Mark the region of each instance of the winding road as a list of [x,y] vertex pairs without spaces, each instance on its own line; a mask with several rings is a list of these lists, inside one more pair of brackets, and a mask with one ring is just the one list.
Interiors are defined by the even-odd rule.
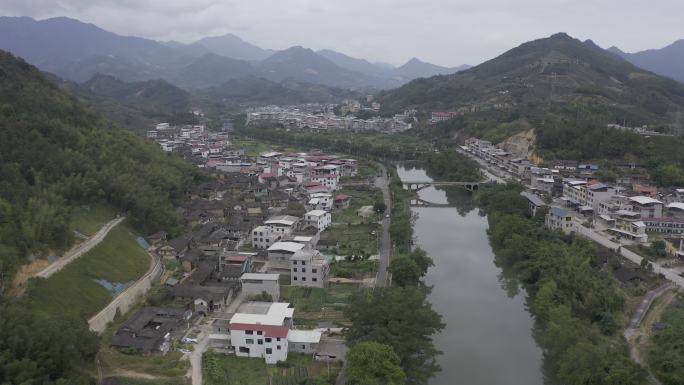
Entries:
[[83,242],[75,246],[64,254],[63,256],[53,263],[48,266],[43,270],[36,274],[36,277],[47,278],[66,267],[70,263],[77,259],[95,247],[106,237],[109,232],[126,218],[125,216],[120,216],[107,223],[95,234]]

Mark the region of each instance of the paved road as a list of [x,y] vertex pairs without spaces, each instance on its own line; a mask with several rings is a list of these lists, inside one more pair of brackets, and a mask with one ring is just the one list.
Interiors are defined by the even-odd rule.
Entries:
[[[386,286],[388,277],[387,269],[389,265],[391,257],[391,242],[389,230],[391,223],[391,218],[385,216],[382,220],[382,236],[379,253],[379,268],[376,282],[376,286],[382,287]],[[382,176],[375,179],[375,186],[382,190],[384,202],[387,208],[386,213],[391,213],[392,207],[391,195],[389,188],[389,180],[386,167],[383,164],[382,169]]]
[[[490,182],[494,182],[498,184],[504,184],[508,182],[507,178],[508,179],[514,180],[514,177],[507,173],[488,164],[485,160],[463,150],[457,147],[457,152],[474,160],[480,165],[482,171],[486,178]],[[500,174],[504,174],[506,177],[497,176]]]
[[635,329],[639,328],[645,316],[655,299],[659,297],[672,287],[669,282],[662,285],[657,288],[650,291],[645,295],[640,304],[637,308],[630,322],[629,329]]
[[200,333],[197,338],[199,342],[194,346],[194,350],[190,353],[189,358],[191,364],[192,378],[192,385],[203,385],[202,359],[203,353],[207,350],[209,338],[208,338],[211,331],[211,325],[199,325]]
[[92,249],[104,239],[111,229],[115,227],[125,219],[125,217],[117,217],[117,218],[107,223],[95,234],[83,242],[77,245],[65,253],[65,255],[35,275],[38,277],[47,278],[59,271],[73,261]]
[[[643,258],[639,255],[627,249],[621,245],[612,241],[606,237],[593,230],[580,225],[576,226],[578,234],[582,235],[608,248],[615,250],[619,249],[622,256],[637,264],[640,264]],[[673,269],[664,267],[656,262],[651,262],[655,273],[661,274],[670,281],[680,287],[684,287],[684,277],[680,276],[678,271]]]
[[[189,358],[191,366],[191,371],[192,385],[203,385],[202,355],[208,350],[209,335],[212,333],[212,327],[210,323],[206,325],[201,325],[195,326],[200,329],[200,333],[197,338],[199,342],[194,346],[194,350],[189,354]],[[232,301],[226,310],[227,314],[235,313],[240,305],[246,298],[245,292],[241,291]]]

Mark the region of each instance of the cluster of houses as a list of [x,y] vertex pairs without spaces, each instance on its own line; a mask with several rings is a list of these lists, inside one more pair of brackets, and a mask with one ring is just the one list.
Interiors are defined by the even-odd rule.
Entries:
[[[189,318],[195,313],[221,319],[209,339],[212,345],[249,357],[263,357],[269,364],[286,359],[288,351],[315,352],[320,336],[319,332],[296,330],[292,327],[293,310],[287,303],[279,303],[281,283],[295,286],[325,288],[328,284],[330,272],[330,260],[319,251],[320,234],[332,224],[331,212],[348,207],[352,197],[338,192],[343,178],[356,176],[358,166],[356,160],[314,152],[292,154],[269,152],[247,160],[252,165],[231,172],[214,169],[215,180],[201,184],[190,195],[190,199],[177,209],[187,224],[188,231],[172,238],[162,231],[148,237],[151,249],[161,260],[178,262],[183,276],[165,280],[174,305],[169,308],[147,307],[137,312],[114,333],[112,345],[122,349],[132,349],[146,353],[164,352],[187,330]],[[272,302],[248,302],[236,312],[229,314],[228,309],[238,297]]]
[[244,153],[241,150],[231,151],[229,149],[231,145],[227,132],[209,132],[204,125],[194,125],[172,126],[168,123],[158,123],[154,129],[147,131],[146,135],[147,139],[155,141],[164,151],[180,153],[183,157],[197,165],[203,168],[211,159],[215,159],[227,155],[239,155]]
[[617,178],[616,182],[611,184],[600,182],[598,173],[600,169],[598,165],[566,161],[556,161],[552,167],[537,167],[524,156],[510,152],[485,140],[470,137],[461,149],[465,152],[482,160],[513,177],[527,186],[527,191],[522,193],[528,200],[531,214],[543,207],[549,208],[546,217],[546,226],[568,232],[576,231],[578,226],[589,225],[618,239],[626,239],[641,243],[648,243],[648,233],[663,233],[676,238],[684,233],[684,189],[660,189],[647,185],[647,175],[638,164],[616,164],[617,168],[624,167],[625,176]]
[[[312,112],[301,110],[299,106],[280,107],[276,106],[267,106],[249,110],[247,114],[247,125],[278,124],[293,129],[319,132],[334,131],[348,131],[352,132],[371,131],[390,133],[402,132],[412,128],[405,114],[398,114],[391,118],[374,117],[367,119],[358,118],[353,115],[336,115],[331,109],[324,112]],[[361,109],[353,109],[357,112]]]

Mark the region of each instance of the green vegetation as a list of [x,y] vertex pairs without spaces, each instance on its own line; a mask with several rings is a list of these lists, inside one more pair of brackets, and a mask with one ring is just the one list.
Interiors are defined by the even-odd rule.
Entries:
[[351,295],[360,289],[357,284],[341,283],[342,284],[330,283],[328,287],[324,289],[320,288],[308,288],[293,286],[285,286],[281,288],[281,300],[291,303],[297,312],[302,312],[309,313],[320,312],[323,307],[336,307],[345,306],[348,302]]
[[347,358],[348,365],[346,371],[349,385],[398,385],[402,384],[405,376],[400,366],[400,359],[390,346],[370,341],[372,342],[362,342],[354,346],[349,352]]
[[402,189],[402,183],[395,168],[389,168],[388,171],[390,179],[390,189],[393,203],[392,208],[392,221],[390,227],[390,234],[392,241],[395,246],[395,252],[400,253],[409,253],[413,240],[413,219],[409,204],[410,200],[415,193]]
[[616,123],[637,127],[648,125],[649,129],[662,132],[682,132],[681,112],[684,107],[684,86],[676,81],[647,72],[589,42],[581,42],[562,33],[551,37],[526,43],[476,67],[454,74],[415,80],[399,88],[380,93],[379,98],[385,116],[410,108],[417,108],[421,117],[432,111],[460,110],[461,114],[452,120],[418,128],[416,134],[424,141],[436,141],[446,145],[459,143],[465,138],[475,136],[499,143],[513,135],[533,129],[536,136],[536,153],[543,159],[572,159],[588,162],[609,161],[642,163],[652,172],[654,181],[662,186],[684,186],[684,140],[680,137],[649,137],[607,128],[607,124]]
[[163,153],[160,149],[129,132],[111,127],[100,117],[85,108],[74,98],[69,96],[49,81],[35,68],[3,51],[0,55],[0,126],[4,128],[0,132],[0,239],[5,253],[16,250],[16,254],[2,255],[2,268],[7,279],[29,254],[39,255],[48,251],[65,250],[73,241],[72,225],[70,221],[72,208],[98,203],[104,201],[119,211],[129,212],[137,229],[146,233],[164,229],[173,232],[180,221],[173,205],[184,198],[186,190],[201,177],[196,168],[176,157]]
[[98,349],[98,337],[88,330],[87,324],[81,319],[69,318],[59,312],[48,317],[38,316],[20,304],[0,301],[0,355],[2,363],[0,367],[0,378],[4,384],[44,384],[67,385],[88,385],[92,383],[89,375],[81,370],[93,361]]
[[626,248],[651,261],[668,257],[665,241],[661,240],[652,241],[650,246],[647,246],[639,244],[627,245]]
[[321,240],[340,243],[338,247],[334,252],[339,255],[362,257],[367,258],[372,255],[377,254],[379,233],[381,230],[381,226],[375,223],[353,225],[345,224],[333,224],[321,233]]
[[335,261],[331,263],[331,275],[338,278],[359,279],[369,278],[376,275],[378,267],[378,261],[374,260],[358,259],[352,259],[354,260]]
[[330,378],[328,375],[326,363],[316,361],[309,355],[289,353],[287,361],[272,367],[267,366],[263,359],[228,356],[208,350],[204,355],[203,360],[204,380],[206,385],[265,385],[271,383],[275,385],[310,383],[314,385],[324,385],[333,384],[339,370],[339,364],[330,364]]
[[401,367],[405,374],[408,382],[414,384],[426,384],[435,372],[440,370],[435,358],[440,353],[433,347],[432,336],[442,330],[444,325],[441,321],[441,316],[432,309],[431,305],[426,299],[427,293],[425,288],[414,286],[394,286],[386,288],[376,288],[373,292],[363,291],[353,296],[350,306],[346,309],[346,314],[353,323],[347,334],[347,342],[352,348],[360,342],[373,341],[390,346],[400,359]]
[[358,215],[358,210],[364,206],[372,206],[379,201],[382,201],[382,194],[381,190],[374,188],[370,188],[366,186],[352,186],[347,188],[343,188],[339,193],[346,194],[352,197],[350,203],[349,207],[341,210],[337,210],[333,212],[333,222],[337,223],[358,224],[371,220],[376,220],[379,218],[376,217],[365,219]]
[[336,152],[342,152],[352,156],[379,159],[389,159],[398,160],[417,159],[432,151],[432,143],[404,134],[397,134],[389,135],[378,133],[343,133],[339,132],[319,133],[290,132],[274,127],[251,127],[242,129],[241,133],[248,137],[273,143],[292,145],[297,147],[314,148]]
[[96,233],[106,223],[115,218],[117,211],[107,204],[97,203],[90,205],[85,205],[76,207],[72,210],[71,225],[74,231],[77,231],[83,235],[90,236]]
[[475,161],[452,150],[447,150],[428,157],[423,163],[427,173],[431,177],[437,180],[458,181],[480,181],[482,176],[479,170],[479,164]]
[[113,378],[120,382],[121,384],[126,385],[187,385],[191,384],[190,379],[184,377],[176,378],[149,379],[142,379],[126,377],[121,377],[116,376],[108,378]]
[[[126,354],[103,344],[98,355],[104,369],[115,372],[120,371],[130,371],[138,373],[143,373],[161,378],[160,382],[165,384],[173,381],[177,381],[185,376],[190,366],[189,360],[182,360],[183,354],[177,351],[170,352],[165,355],[155,354],[157,355],[144,356],[137,354]],[[162,382],[167,380],[170,382]]]
[[655,332],[653,339],[653,344],[650,350],[647,354],[647,361],[651,370],[653,370],[657,378],[665,385],[678,385],[684,383],[684,345],[681,344],[684,339],[684,301],[680,296],[672,306],[666,310],[660,321],[667,324],[667,328]]
[[136,243],[136,236],[127,225],[123,223],[112,229],[105,239],[93,249],[47,279],[35,279],[30,282],[26,302],[38,314],[50,315],[61,314],[67,314],[84,319],[88,318],[96,313],[112,299],[114,293],[95,280],[110,284],[125,284],[136,280],[146,272],[150,263],[150,256]]
[[388,270],[392,273],[392,283],[401,286],[417,286],[421,284],[421,280],[427,273],[428,269],[434,265],[432,259],[427,255],[425,251],[419,248],[417,248],[407,254],[401,254],[395,255],[391,262]]
[[496,255],[496,263],[503,268],[512,286],[517,282],[527,291],[529,308],[536,321],[538,339],[546,354],[546,365],[562,383],[570,385],[601,384],[627,385],[644,383],[644,377],[641,368],[630,360],[626,343],[618,331],[625,318],[625,294],[619,289],[600,259],[595,245],[586,240],[545,229],[540,223],[527,217],[527,203],[519,194],[520,186],[510,185],[493,187],[479,192],[475,198],[488,215],[490,240]]

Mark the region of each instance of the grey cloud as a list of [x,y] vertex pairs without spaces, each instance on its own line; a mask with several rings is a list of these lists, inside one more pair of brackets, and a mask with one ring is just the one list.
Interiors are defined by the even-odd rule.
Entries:
[[120,34],[141,36],[156,39],[189,41],[208,35],[234,33],[251,42],[267,48],[281,49],[294,45],[302,45],[316,49],[328,48],[371,60],[401,63],[414,56],[442,65],[475,64],[493,57],[522,42],[562,31],[582,39],[590,38],[602,46],[616,45],[627,51],[658,48],[684,37],[680,17],[684,12],[684,3],[679,0],[658,0],[648,5],[636,0],[328,0],[15,0],[1,0],[0,14],[41,18],[57,16],[70,16]]

